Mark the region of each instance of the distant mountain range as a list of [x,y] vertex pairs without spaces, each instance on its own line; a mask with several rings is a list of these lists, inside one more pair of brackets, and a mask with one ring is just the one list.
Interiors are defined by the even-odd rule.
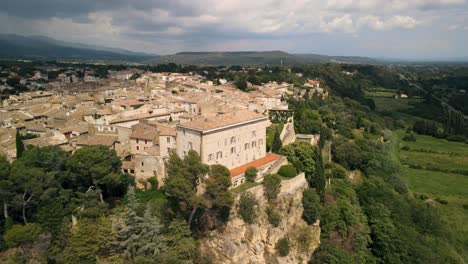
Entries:
[[330,56],[314,54],[292,54],[281,51],[242,51],[240,52],[182,52],[171,55],[162,56],[146,61],[151,64],[172,63],[187,65],[282,65],[295,65],[317,63],[337,62],[348,63],[378,64],[383,62],[375,59],[364,57]]
[[12,34],[0,34],[0,58],[9,59],[57,60],[100,61],[114,61],[139,62],[147,60],[159,56],[157,55],[130,51],[122,49],[103,47],[77,43],[65,42],[42,36],[23,36]]

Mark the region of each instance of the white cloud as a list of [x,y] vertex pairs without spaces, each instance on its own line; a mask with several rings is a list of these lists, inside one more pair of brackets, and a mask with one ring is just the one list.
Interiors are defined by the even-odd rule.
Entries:
[[344,15],[339,17],[335,17],[335,18],[328,22],[322,22],[320,27],[325,31],[329,32],[332,31],[339,31],[349,33],[355,32],[356,29],[355,29],[353,21],[350,14],[346,14]]
[[400,28],[405,29],[412,29],[420,23],[413,18],[409,16],[404,16],[396,15],[386,20],[380,18],[376,16],[368,16],[360,17],[357,22],[357,27],[361,29],[366,27],[374,30],[379,31],[391,30]]

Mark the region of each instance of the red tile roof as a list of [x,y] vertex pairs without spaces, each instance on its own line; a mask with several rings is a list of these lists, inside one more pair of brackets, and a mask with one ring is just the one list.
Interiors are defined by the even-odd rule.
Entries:
[[256,160],[230,170],[230,174],[231,178],[235,177],[244,173],[248,168],[253,167],[258,168],[278,160],[281,159],[281,156],[275,154],[269,153],[264,157]]

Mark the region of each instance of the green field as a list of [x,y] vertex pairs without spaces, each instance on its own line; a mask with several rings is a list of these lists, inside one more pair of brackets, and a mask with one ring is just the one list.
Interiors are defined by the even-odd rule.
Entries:
[[[411,191],[417,196],[423,195],[434,201],[446,201],[447,205],[439,202],[433,202],[441,212],[444,218],[454,231],[454,237],[465,249],[468,248],[468,207],[468,176],[456,173],[449,173],[435,170],[455,171],[454,170],[468,171],[468,144],[453,142],[428,136],[416,135],[416,142],[412,142],[400,141],[400,147],[406,145],[410,147],[410,151],[399,150],[400,160],[403,164],[419,165],[433,170],[418,169],[410,168],[406,165],[402,170]],[[468,250],[462,251],[463,257],[467,258]],[[413,151],[420,149],[436,153],[432,153],[417,151]],[[404,133],[398,132],[400,140]],[[450,155],[450,153],[456,153],[456,155]]]
[[422,99],[395,99],[392,97],[369,97],[373,99],[376,106],[376,110],[380,112],[396,112],[412,108],[414,103],[417,103],[422,101]]
[[[444,139],[438,139],[430,136],[422,135],[416,135],[416,142],[401,141],[402,145],[410,146],[411,150],[416,150],[420,149],[438,152],[445,153],[455,153],[468,156],[468,144],[460,142],[454,142],[448,141]],[[403,135],[403,132],[399,132],[400,139]]]
[[418,165],[429,169],[435,167],[447,172],[465,171],[468,175],[468,156],[453,156],[445,154],[408,151],[400,151],[400,159],[403,164],[414,165]]

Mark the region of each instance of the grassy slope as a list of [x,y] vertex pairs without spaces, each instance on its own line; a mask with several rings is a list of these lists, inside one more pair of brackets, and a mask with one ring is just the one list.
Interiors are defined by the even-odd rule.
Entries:
[[[468,211],[462,205],[468,205],[468,176],[452,173],[447,173],[428,170],[412,169],[404,166],[403,173],[407,180],[410,188],[415,194],[422,194],[432,199],[441,199],[449,202],[445,205],[436,203],[446,220],[452,227],[455,232],[455,239],[466,249],[468,249]],[[453,152],[465,154],[468,154],[468,145],[463,143],[450,142],[432,137],[417,135],[417,142],[408,142],[400,141],[402,145],[408,145],[413,149],[423,149],[440,152],[435,154],[431,153],[400,151],[400,159],[403,163],[418,164],[424,166],[428,164],[436,167],[452,169],[461,168],[468,168],[467,158],[463,156],[451,156],[448,154],[440,154]],[[466,250],[462,253],[465,258],[468,258],[468,250]],[[401,137],[404,133],[398,133]]]

